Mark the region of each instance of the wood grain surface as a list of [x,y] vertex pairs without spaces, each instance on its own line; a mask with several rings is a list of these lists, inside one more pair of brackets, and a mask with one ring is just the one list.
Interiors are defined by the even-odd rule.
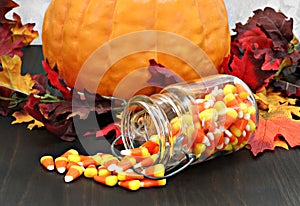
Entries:
[[[109,187],[98,184],[92,180],[82,177],[71,183],[64,183],[63,176],[55,172],[48,172],[39,164],[39,158],[43,155],[49,154],[57,156],[72,147],[83,153],[85,152],[79,141],[71,142],[64,142],[44,129],[36,129],[30,132],[24,124],[16,125],[11,125],[12,117],[0,117],[0,206],[78,206],[111,205],[148,206],[183,206],[188,205],[219,206],[273,206],[300,205],[300,152],[298,147],[288,151],[279,148],[272,152],[267,152],[254,158],[249,150],[244,149],[233,154],[216,158],[203,163],[194,165],[169,179],[165,187],[144,189],[133,192],[120,187]],[[23,67],[36,69],[41,72],[39,60],[42,58],[40,46],[32,46],[25,49]]]

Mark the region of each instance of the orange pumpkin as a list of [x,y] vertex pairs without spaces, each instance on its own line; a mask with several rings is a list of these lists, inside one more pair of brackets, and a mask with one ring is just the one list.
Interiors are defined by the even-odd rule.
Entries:
[[[42,35],[43,50],[44,56],[49,62],[52,67],[57,64],[60,74],[71,88],[75,85],[79,89],[94,90],[103,95],[122,96],[123,92],[116,94],[117,87],[135,92],[141,88],[134,88],[144,86],[150,75],[146,69],[149,65],[149,60],[153,59],[171,70],[184,80],[189,80],[199,78],[203,75],[219,72],[221,63],[224,57],[229,53],[230,37],[226,7],[223,0],[52,0],[45,14]],[[149,94],[158,91],[150,86],[142,92]],[[135,78],[125,78],[129,75]],[[212,61],[213,68],[209,65]]]

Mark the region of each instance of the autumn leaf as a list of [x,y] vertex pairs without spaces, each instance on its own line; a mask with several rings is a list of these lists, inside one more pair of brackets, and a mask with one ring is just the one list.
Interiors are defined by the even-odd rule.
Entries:
[[65,98],[70,99],[72,96],[70,88],[69,90],[66,83],[61,77],[60,79],[58,69],[57,67],[51,68],[47,62],[46,61],[42,61],[42,65],[48,76],[49,81],[51,86],[52,86],[61,92]]
[[278,137],[283,137],[290,147],[300,146],[300,142],[299,133],[300,121],[291,119],[282,111],[274,111],[270,112],[263,114],[265,115],[260,115],[259,124],[253,138],[250,139],[248,143],[251,148],[251,152],[256,156],[257,154],[266,150],[274,150],[275,146],[278,145]]
[[7,23],[11,23],[11,21],[6,19],[5,16],[8,12],[14,8],[19,6],[18,4],[11,0],[1,0],[0,3],[0,24],[3,23],[1,24]]
[[286,16],[282,13],[281,12],[277,12],[273,9],[269,7],[267,7],[263,10],[259,9],[255,11],[254,12],[255,15],[251,18],[250,17],[249,22],[254,22],[258,27],[262,28],[267,35],[273,40],[274,47],[277,49],[288,49],[288,45],[289,43],[293,38],[293,30],[292,32],[293,26],[293,19],[288,20]]
[[[285,59],[299,60],[296,49],[297,41],[295,39],[292,31],[293,27],[293,19],[289,19],[283,14],[267,6],[264,10],[259,9],[255,11],[253,16],[249,18],[246,24],[238,23],[237,22],[235,30],[236,34],[232,35],[231,42],[231,48],[230,55],[224,59],[222,66],[225,73],[233,75],[238,77],[248,84],[253,91],[257,91],[273,82],[274,77],[278,78],[278,70],[287,69],[282,67]],[[292,64],[297,66],[298,63],[292,62]]]
[[241,58],[238,58],[240,57],[234,55],[230,61],[230,62],[227,67],[226,65],[224,68],[225,73],[228,74],[236,76],[243,80],[251,89],[255,91],[268,84],[269,81],[275,73],[275,71],[265,71],[261,69],[262,65],[263,65],[265,60],[264,56],[263,56],[258,59],[257,60],[254,56],[254,52],[250,50],[246,50]]
[[7,55],[11,57],[15,55],[22,57],[23,54],[21,50],[23,46],[29,45],[34,39],[38,37],[38,32],[33,29],[35,25],[34,23],[28,23],[24,25],[22,24],[20,16],[15,13],[13,15],[13,20],[6,19],[5,14],[19,5],[10,0],[2,0],[0,3],[0,56]]
[[17,41],[21,39],[23,43],[25,46],[28,45],[35,39],[39,36],[38,31],[33,30],[35,23],[28,23],[24,25],[22,24],[20,16],[18,14],[14,13],[13,16],[13,18],[15,22],[14,26],[11,28],[12,34],[13,32],[12,38],[13,36],[13,42]]
[[294,98],[285,97],[282,92],[274,91],[274,88],[264,88],[262,89],[254,95],[259,109],[259,122],[257,130],[255,132],[254,137],[250,139],[249,143],[252,153],[256,156],[257,154],[266,150],[274,150],[275,147],[282,147],[286,149],[290,147],[300,146],[300,139],[298,136],[300,124],[300,108],[297,104],[298,99]]
[[[35,127],[36,127],[40,128],[44,126],[45,125],[41,122],[35,119],[26,112],[24,111],[17,111],[15,112],[14,112],[12,116],[16,118],[15,119],[11,124],[23,123],[30,123],[27,128],[31,130]],[[31,123],[30,122],[33,122]]]
[[29,95],[32,88],[34,84],[34,82],[29,74],[27,74],[24,76],[21,75],[21,64],[22,62],[20,57],[16,55],[12,58],[7,55],[3,55],[5,56],[0,56],[0,60],[2,63],[3,71],[0,72],[0,86],[28,95]]

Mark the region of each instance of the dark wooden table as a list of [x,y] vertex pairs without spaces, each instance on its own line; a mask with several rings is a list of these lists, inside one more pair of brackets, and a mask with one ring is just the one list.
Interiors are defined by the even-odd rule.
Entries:
[[[45,154],[59,155],[71,147],[85,152],[79,141],[71,142],[64,142],[54,135],[43,129],[28,130],[24,124],[18,125],[11,125],[12,117],[0,117],[0,206],[36,206],[56,205],[71,206],[80,205],[84,206],[101,205],[152,205],[170,205],[174,206],[195,205],[207,205],[269,206],[300,205],[300,152],[298,148],[287,151],[282,149],[277,149],[273,152],[267,152],[254,158],[249,150],[244,149],[236,153],[221,157],[199,164],[191,166],[180,173],[169,179],[166,187],[143,189],[133,192],[120,187],[109,187],[98,184],[91,180],[82,177],[74,182],[67,184],[63,182],[63,176],[55,172],[48,172],[41,167],[38,159]],[[24,50],[23,67],[33,72],[41,72],[40,63],[42,57],[41,48],[37,46],[32,46]]]

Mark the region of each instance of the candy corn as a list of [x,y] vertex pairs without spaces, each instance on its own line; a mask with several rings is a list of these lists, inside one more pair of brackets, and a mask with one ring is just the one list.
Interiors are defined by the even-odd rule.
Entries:
[[117,172],[122,171],[124,171],[130,168],[134,165],[136,164],[136,159],[134,157],[128,156],[126,156],[122,158],[121,161],[118,162],[116,166],[115,164],[114,170]]
[[136,148],[124,150],[121,150],[121,155],[127,156],[131,156],[136,157],[134,156],[142,157],[146,157],[150,156],[150,154],[147,148],[143,147],[139,147],[141,148]]
[[54,165],[54,161],[52,156],[48,155],[46,156],[44,156],[40,158],[40,162],[46,169],[50,171],[54,170],[55,166]]
[[68,160],[66,157],[61,156],[56,158],[55,159],[55,167],[58,172],[62,174],[63,173],[65,172],[67,168]]
[[166,179],[156,180],[148,179],[144,179],[140,181],[140,187],[146,188],[151,187],[162,186],[166,185],[166,181],[167,183]]
[[67,182],[67,183],[72,181],[76,179],[81,176],[83,172],[83,168],[80,166],[76,165],[72,165],[66,174],[64,178],[65,182]]
[[98,174],[98,171],[95,165],[89,165],[84,171],[84,176],[87,178],[92,178]]
[[106,168],[103,166],[99,166],[98,169],[98,176],[106,176],[111,175],[111,171],[110,171]]
[[126,181],[119,181],[118,185],[119,184],[122,187],[126,188],[130,190],[134,190],[132,191],[138,190],[141,186],[141,182],[138,180],[128,180]]
[[160,177],[164,176],[165,172],[165,168],[163,164],[158,164],[145,168],[142,172],[142,173],[148,176],[156,177]]
[[134,172],[118,172],[117,176],[118,178],[118,180],[122,181],[127,180],[131,180],[136,179],[141,180],[139,179],[144,179],[144,176],[140,174],[138,174]]
[[95,182],[96,180],[96,182],[104,184],[104,185],[111,186],[111,187],[114,186],[118,183],[118,179],[117,176],[113,175],[108,175],[110,176],[94,176],[93,178]]
[[154,164],[156,161],[158,157],[158,154],[154,154],[146,158],[140,162],[134,165],[134,168],[142,167],[146,167]]
[[73,149],[70,149],[62,155],[61,156],[68,158],[68,156],[72,154],[73,155],[78,155],[79,154],[77,150]]

